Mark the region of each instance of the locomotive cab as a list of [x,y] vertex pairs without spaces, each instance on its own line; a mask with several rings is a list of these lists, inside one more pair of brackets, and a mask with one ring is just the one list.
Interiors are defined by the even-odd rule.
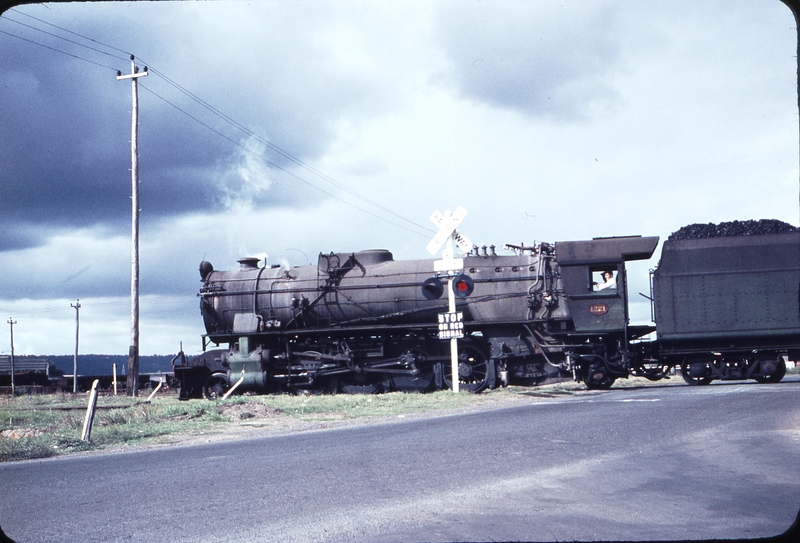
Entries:
[[659,241],[658,237],[637,237],[596,238],[590,241],[561,242],[555,244],[556,258],[558,263],[570,316],[573,322],[572,343],[577,346],[568,354],[576,378],[584,381],[589,388],[609,388],[617,377],[625,377],[629,374],[632,361],[627,346],[630,339],[641,336],[646,330],[630,331],[628,327],[629,320],[625,261],[650,259]]
[[649,259],[657,246],[659,237],[630,237],[598,238],[588,241],[560,242],[556,243],[556,256],[562,278],[570,315],[574,323],[575,334],[580,335],[602,334],[625,331],[629,320],[627,298],[625,261]]

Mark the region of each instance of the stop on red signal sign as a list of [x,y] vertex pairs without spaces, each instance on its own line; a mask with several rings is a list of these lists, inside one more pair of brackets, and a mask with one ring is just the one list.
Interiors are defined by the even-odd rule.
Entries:
[[438,335],[439,339],[454,339],[464,338],[463,312],[449,312],[447,313],[441,313],[438,315],[439,321],[439,330]]

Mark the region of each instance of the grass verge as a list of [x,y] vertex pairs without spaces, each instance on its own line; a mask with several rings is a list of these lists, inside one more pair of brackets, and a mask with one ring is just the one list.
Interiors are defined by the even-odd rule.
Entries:
[[[80,441],[88,395],[57,394],[0,398],[0,462],[47,457],[67,453],[174,440],[178,436],[191,436],[220,432],[231,425],[295,426],[299,423],[325,423],[361,419],[375,419],[475,406],[487,407],[532,397],[544,399],[586,392],[585,386],[572,381],[534,387],[507,387],[474,394],[443,391],[426,394],[401,393],[397,392],[377,395],[347,395],[295,396],[289,395],[235,396],[223,401],[194,400],[182,402],[175,396],[158,396],[148,403],[139,398],[99,396],[90,442]],[[679,375],[667,380],[654,383],[642,378],[619,379],[613,388],[684,385]],[[792,367],[788,373],[798,373]]]
[[376,395],[323,395],[319,396],[265,395],[234,396],[224,401],[193,400],[181,402],[174,396],[158,396],[147,404],[140,398],[99,396],[90,442],[80,441],[88,394],[66,394],[6,397],[0,398],[0,462],[47,457],[67,453],[166,441],[173,436],[207,434],[223,430],[224,425],[240,424],[283,426],[295,426],[299,423],[322,423],[399,416],[497,402],[519,396],[519,389],[513,387],[474,394],[443,391],[427,394],[392,393]]

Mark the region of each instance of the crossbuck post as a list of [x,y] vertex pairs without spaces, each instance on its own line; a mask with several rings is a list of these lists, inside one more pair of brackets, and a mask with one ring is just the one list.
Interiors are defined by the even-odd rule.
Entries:
[[[437,210],[432,214],[431,219],[440,229],[432,241],[428,244],[427,249],[434,256],[446,242],[445,248],[442,252],[442,260],[434,261],[434,271],[440,272],[444,271],[448,273],[447,289],[448,293],[448,315],[456,315],[456,309],[455,294],[453,288],[453,278],[457,271],[463,270],[463,258],[455,259],[453,253],[453,241],[455,240],[465,254],[473,247],[469,240],[457,232],[456,228],[467,214],[463,207],[459,206],[453,214],[448,210],[443,214]],[[458,338],[454,334],[450,339],[451,363],[451,375],[453,392],[459,392]]]

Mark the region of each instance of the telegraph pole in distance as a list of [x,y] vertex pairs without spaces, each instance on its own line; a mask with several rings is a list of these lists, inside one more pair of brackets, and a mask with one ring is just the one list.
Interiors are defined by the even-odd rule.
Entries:
[[76,309],[76,338],[74,359],[73,370],[74,379],[73,380],[73,394],[77,393],[77,368],[78,356],[79,334],[79,310],[81,306],[78,299],[75,304],[69,304]]
[[13,398],[15,395],[15,372],[14,349],[14,344],[13,327],[17,322],[9,318],[7,322],[8,322],[10,326],[11,348],[10,360],[11,368],[11,392]]
[[118,71],[117,80],[132,79],[132,130],[131,134],[132,180],[132,267],[131,290],[131,343],[128,356],[127,388],[126,395],[131,396],[138,396],[139,366],[139,205],[138,201],[139,189],[138,166],[138,78],[149,75],[146,65],[143,72],[139,72],[139,68],[135,64],[135,57],[131,54],[131,74],[123,75]]

